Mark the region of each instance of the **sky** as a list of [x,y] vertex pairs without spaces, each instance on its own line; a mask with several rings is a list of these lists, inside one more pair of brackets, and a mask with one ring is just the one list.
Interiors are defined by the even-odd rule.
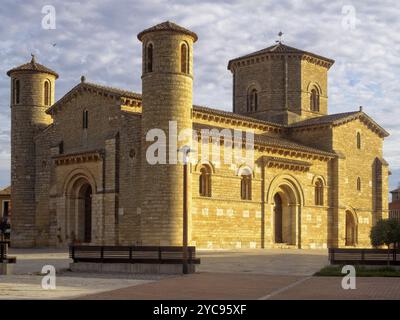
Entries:
[[256,0],[230,1],[112,0],[78,1],[2,0],[0,15],[0,187],[10,183],[10,81],[5,71],[30,60],[30,54],[34,53],[38,62],[51,68],[61,74],[56,84],[56,100],[61,97],[80,81],[81,74],[85,76],[88,81],[134,91],[141,92],[141,44],[135,36],[144,29],[167,20],[177,23],[197,33],[199,38],[194,47],[194,103],[232,111],[232,77],[226,66],[230,59],[270,46],[277,40],[279,31],[284,33],[282,39],[285,44],[331,58],[336,61],[329,72],[329,113],[335,113],[358,110],[360,106],[392,135],[385,140],[384,156],[391,166],[390,189],[396,187],[400,181],[400,158],[397,153],[400,142],[400,29],[400,3],[396,1],[350,1],[290,0],[268,1]]

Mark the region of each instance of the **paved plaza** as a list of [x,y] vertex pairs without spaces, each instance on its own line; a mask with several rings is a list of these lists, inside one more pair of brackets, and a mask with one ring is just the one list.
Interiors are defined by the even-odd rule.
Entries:
[[200,272],[242,273],[278,275],[312,275],[323,267],[328,264],[328,250],[314,250],[282,249],[254,249],[250,250],[236,250],[206,251],[208,250],[199,251],[199,256],[201,259],[201,263],[197,270]]
[[400,278],[357,278],[355,290],[343,290],[341,286],[342,277],[317,277],[244,274],[236,273],[229,274],[213,273],[201,273],[184,277],[180,277],[162,280],[156,283],[150,283],[139,286],[127,287],[107,292],[82,296],[80,299],[169,299],[200,299],[259,300],[316,299],[321,300],[338,299],[342,300],[355,299],[400,299]]
[[[68,271],[70,261],[66,250],[44,249],[10,249],[10,255],[18,256],[13,276],[0,276],[0,299],[257,299],[261,300],[280,299],[400,299],[400,278],[357,278],[356,290],[343,290],[341,286],[342,277],[313,277],[312,275],[328,263],[326,250],[303,250],[281,249],[251,250],[199,250],[198,254],[201,259],[201,263],[196,274],[184,276],[159,275],[75,273]],[[57,268],[56,290],[44,290],[41,286],[43,277],[40,273],[43,265],[53,265]]]

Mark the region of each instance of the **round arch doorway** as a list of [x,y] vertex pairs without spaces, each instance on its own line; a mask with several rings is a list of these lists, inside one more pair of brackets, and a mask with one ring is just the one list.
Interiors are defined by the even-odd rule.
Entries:
[[73,181],[67,194],[67,211],[66,220],[67,228],[66,228],[68,240],[73,243],[92,243],[93,207],[92,203],[93,197],[93,188],[87,179],[81,177]]
[[275,244],[297,245],[297,230],[298,208],[296,199],[292,189],[288,187],[283,185],[278,188],[273,198],[274,204],[273,216],[274,224],[273,222],[274,234],[273,232]]

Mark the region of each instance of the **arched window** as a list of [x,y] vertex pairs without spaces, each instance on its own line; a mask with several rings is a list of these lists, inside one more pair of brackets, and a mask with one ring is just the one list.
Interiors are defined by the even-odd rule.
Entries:
[[357,190],[360,191],[361,191],[361,180],[359,176],[357,179]]
[[85,110],[83,112],[83,129],[87,129],[88,127],[88,112],[89,111]]
[[360,132],[357,132],[357,149],[361,149],[361,136]]
[[315,205],[321,206],[324,205],[324,189],[323,182],[320,180],[322,179],[317,179],[315,183]]
[[186,43],[183,43],[181,46],[181,72],[189,74],[189,52],[188,47]]
[[45,106],[49,106],[50,104],[51,90],[50,83],[47,79],[44,83],[44,104]]
[[320,110],[320,99],[318,90],[314,87],[315,88],[311,89],[310,100],[310,110],[312,111],[319,112]]
[[146,50],[146,72],[152,72],[153,70],[153,44],[151,43],[147,45]]
[[251,200],[252,197],[251,192],[251,183],[252,181],[251,174],[242,174],[241,177],[241,199],[244,200]]
[[203,165],[200,170],[199,185],[199,192],[200,196],[209,197],[211,197],[211,170],[209,166]]
[[20,102],[20,80],[16,79],[14,80],[13,91],[13,103],[15,104],[19,104]]
[[247,110],[248,112],[252,112],[257,111],[258,107],[258,94],[257,89],[253,88],[249,90],[247,100]]

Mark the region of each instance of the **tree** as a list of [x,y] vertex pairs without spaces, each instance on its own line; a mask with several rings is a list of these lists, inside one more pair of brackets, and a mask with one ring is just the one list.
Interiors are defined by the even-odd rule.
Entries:
[[400,242],[400,224],[398,220],[394,219],[382,219],[377,222],[375,226],[372,227],[370,234],[371,243],[374,247],[378,247],[384,245],[386,245],[388,249],[387,263],[389,266],[390,247],[392,244],[395,250]]

